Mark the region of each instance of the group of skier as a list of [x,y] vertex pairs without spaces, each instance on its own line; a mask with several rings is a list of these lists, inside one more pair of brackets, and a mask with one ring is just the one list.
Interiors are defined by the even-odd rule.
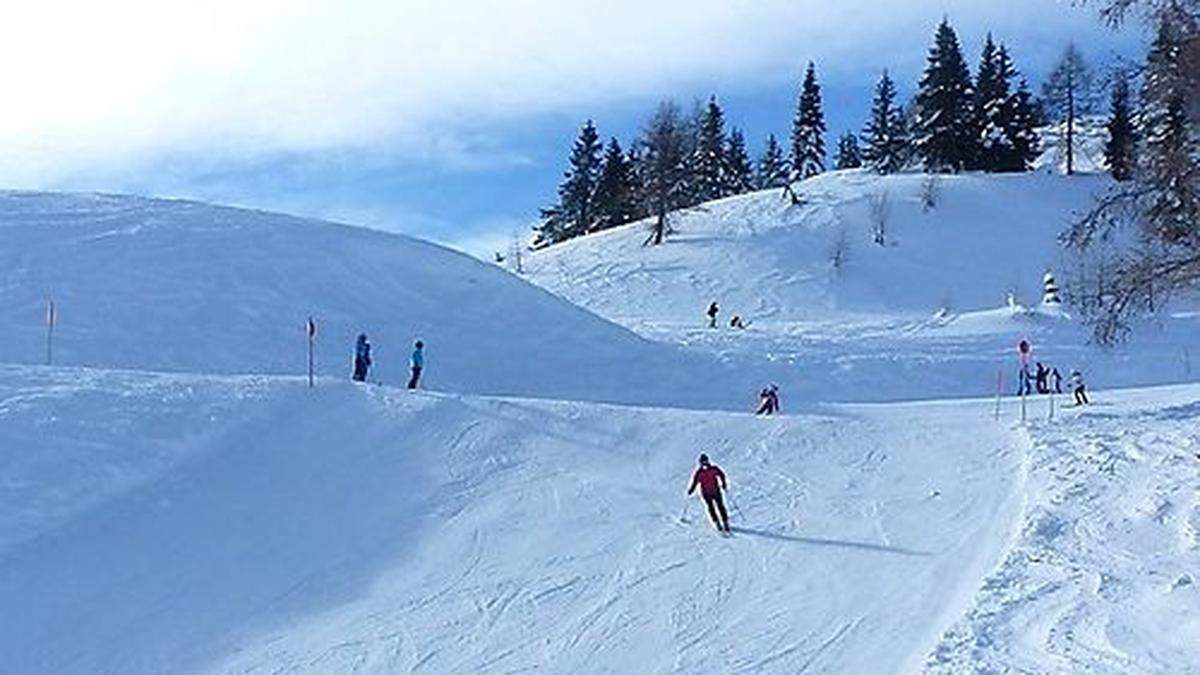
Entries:
[[[713,300],[710,304],[706,312],[709,322],[709,328],[717,328],[717,319],[720,309],[717,302]],[[736,329],[746,329],[750,323],[742,319],[740,315],[735,315],[730,319],[729,326]]]
[[[369,369],[372,364],[371,351],[371,345],[366,334],[360,334],[356,340],[352,380],[359,382],[365,382],[367,378]],[[424,367],[424,344],[421,340],[417,340],[414,345],[414,349],[410,357],[411,374],[407,385],[407,389],[416,389],[419,385],[420,380]]]
[[[1062,383],[1063,378],[1057,367],[1044,365],[1040,362],[1035,362],[1036,372],[1031,372],[1028,364],[1023,365],[1019,373],[1017,395],[1029,395],[1035,392],[1041,394],[1063,394]],[[1086,391],[1086,386],[1081,372],[1076,368],[1070,374],[1070,384],[1076,406],[1090,404]]]

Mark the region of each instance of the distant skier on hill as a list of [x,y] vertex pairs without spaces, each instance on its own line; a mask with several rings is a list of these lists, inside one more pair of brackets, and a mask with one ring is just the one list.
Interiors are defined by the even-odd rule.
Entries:
[[1073,394],[1076,406],[1086,405],[1090,403],[1086,393],[1086,389],[1082,374],[1079,370],[1073,370],[1071,374],[1070,379],[1073,389]]
[[743,329],[747,327],[747,323],[743,321],[739,314],[732,317],[730,324],[729,324],[731,328],[739,329]]
[[725,475],[719,467],[710,463],[709,459],[706,454],[700,454],[699,459],[699,467],[695,472],[687,492],[690,496],[699,485],[701,495],[706,505],[710,518],[719,531],[729,533],[730,529],[728,515],[722,499],[722,490],[727,490],[727,483]]
[[414,389],[418,386],[424,365],[423,342],[419,340],[416,341],[414,350],[411,356],[411,377],[408,383],[408,389]]
[[372,362],[370,354],[371,347],[365,334],[360,334],[357,339],[355,350],[353,380],[359,382],[363,382],[367,379],[368,370]]
[[717,317],[719,312],[719,308],[717,303],[713,301],[708,308],[707,315],[709,318],[709,328],[717,328]]
[[780,412],[780,406],[778,392],[778,385],[772,384],[768,387],[763,388],[760,392],[760,406],[756,412],[759,415],[771,415]]
[[1052,379],[1055,394],[1062,394],[1062,376],[1057,367],[1052,367],[1050,375]]

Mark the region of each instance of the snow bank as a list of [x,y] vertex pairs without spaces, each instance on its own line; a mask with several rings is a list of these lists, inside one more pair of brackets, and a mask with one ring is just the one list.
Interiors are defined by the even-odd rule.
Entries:
[[306,367],[305,320],[312,314],[319,322],[316,358],[318,374],[348,378],[355,335],[365,331],[373,341],[376,366],[370,378],[395,383],[405,381],[413,340],[422,338],[427,346],[426,387],[453,391],[676,405],[728,405],[731,391],[695,386],[701,382],[725,382],[722,370],[705,359],[649,343],[497,269],[460,254],[407,237],[274,214],[194,203],[119,196],[0,192],[0,302],[7,310],[0,328],[0,362],[41,363],[45,358],[46,299],[55,299],[59,318],[54,341],[55,363],[111,368],[218,373],[303,373]]

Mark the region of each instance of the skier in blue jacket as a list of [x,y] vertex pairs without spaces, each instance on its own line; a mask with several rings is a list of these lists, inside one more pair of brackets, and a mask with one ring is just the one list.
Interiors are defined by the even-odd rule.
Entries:
[[408,384],[408,389],[415,389],[418,385],[424,365],[423,342],[419,340],[416,341],[414,350],[411,356],[411,367],[412,373],[411,378]]

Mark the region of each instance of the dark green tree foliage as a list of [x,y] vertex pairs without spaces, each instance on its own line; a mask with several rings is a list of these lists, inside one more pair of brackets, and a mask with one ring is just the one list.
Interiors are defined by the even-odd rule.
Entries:
[[1057,64],[1048,77],[1043,86],[1043,97],[1048,115],[1054,123],[1061,124],[1065,127],[1065,170],[1068,175],[1074,174],[1075,137],[1079,117],[1093,112],[1095,107],[1094,86],[1092,71],[1074,44],[1069,44]]
[[789,168],[781,147],[775,136],[771,134],[767,139],[763,153],[757,164],[755,179],[755,187],[760,190],[777,188],[781,188],[788,183],[789,175]]
[[626,156],[626,161],[629,171],[633,215],[632,220],[639,220],[647,216],[644,177],[644,164],[641,143],[634,142],[628,150]]
[[569,160],[569,166],[558,189],[558,202],[542,211],[542,223],[537,229],[535,245],[546,245],[584,234],[591,229],[595,216],[593,202],[600,171],[600,161],[599,154],[602,148],[597,131],[592,121],[588,120],[581,129],[578,137],[574,144]]
[[633,221],[637,215],[636,190],[634,170],[617,140],[612,138],[606,149],[595,195],[595,218],[592,230],[597,231],[611,228]]
[[861,154],[858,144],[857,138],[852,132],[845,132],[839,137],[835,169],[839,170],[859,168],[863,165]]
[[1034,161],[1040,153],[1041,145],[1037,130],[1040,125],[1036,104],[1026,81],[1022,79],[1017,88],[1010,98],[1010,109],[1007,122],[1008,135],[1011,145],[1010,151],[1004,156],[1004,161],[998,170],[1010,172],[1025,172],[1031,170]]
[[724,189],[723,193],[725,196],[746,193],[754,188],[754,178],[752,165],[747,150],[744,136],[740,129],[734,128],[730,132],[726,154],[726,167]]
[[[1149,235],[1156,241],[1167,246],[1181,246],[1190,249],[1194,259],[1200,261],[1200,130],[1197,126],[1200,121],[1200,76],[1193,68],[1200,68],[1200,17],[1189,15],[1181,9],[1159,20],[1155,38],[1147,55],[1146,73],[1142,91],[1142,117],[1145,148],[1142,166],[1142,181],[1150,189],[1145,217]],[[1200,272],[1199,261],[1193,267]]]
[[916,149],[927,170],[935,172],[957,172],[967,167],[976,155],[978,145],[971,114],[972,91],[969,71],[963,58],[957,37],[947,20],[943,20],[936,31],[934,44],[929,53],[926,66],[916,97],[916,116],[914,132]]
[[646,127],[641,143],[644,147],[642,164],[643,206],[646,213],[655,219],[651,241],[660,245],[665,239],[668,229],[667,217],[670,212],[690,205],[689,185],[689,152],[692,145],[689,126],[679,111],[678,105],[671,101],[663,101]]
[[1010,111],[1009,91],[1010,79],[1013,75],[1011,62],[1004,53],[1003,61],[990,33],[986,37],[979,64],[973,94],[972,120],[978,140],[976,146],[978,152],[972,163],[973,168],[988,171],[998,171],[1004,163],[1004,156],[1010,152],[1011,144],[1008,135],[1007,118]]
[[724,113],[713,96],[710,99],[697,120],[697,134],[694,153],[691,160],[692,187],[694,191],[689,197],[689,201],[699,203],[716,199],[726,195],[726,171],[727,167],[726,150],[727,142],[724,125]]
[[1136,133],[1131,106],[1128,77],[1124,71],[1120,71],[1115,74],[1111,93],[1110,116],[1106,125],[1109,137],[1105,146],[1105,156],[1108,169],[1113,178],[1118,181],[1128,181],[1134,176]]
[[826,130],[822,107],[820,88],[816,79],[814,63],[809,62],[802,84],[796,112],[793,120],[791,162],[792,176],[793,180],[801,180],[818,174],[824,171],[826,154],[824,140],[824,134]]
[[973,114],[978,140],[975,168],[990,172],[1023,172],[1028,170],[1036,157],[1040,144],[1036,131],[1036,116],[1027,86],[1023,80],[1014,92],[1014,80],[1019,76],[1006,47],[996,46],[989,35],[984,47],[974,91]]
[[865,165],[882,174],[894,173],[903,169],[907,163],[909,142],[906,123],[903,112],[896,102],[896,89],[893,81],[885,69],[876,87],[869,118],[862,133],[862,157]]

